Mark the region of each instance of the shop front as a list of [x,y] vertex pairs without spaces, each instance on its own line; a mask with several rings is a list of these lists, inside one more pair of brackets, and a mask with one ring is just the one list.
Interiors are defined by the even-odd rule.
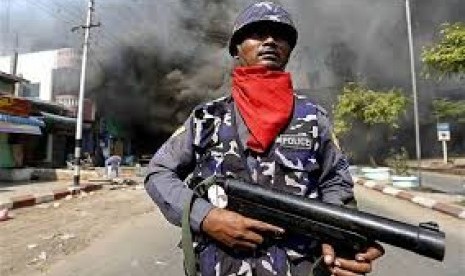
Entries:
[[29,116],[31,109],[30,103],[26,100],[9,96],[0,96],[0,168],[16,168],[26,166],[31,159],[36,159],[31,155],[36,152],[36,146],[39,145],[42,138],[42,130],[46,125],[40,117]]

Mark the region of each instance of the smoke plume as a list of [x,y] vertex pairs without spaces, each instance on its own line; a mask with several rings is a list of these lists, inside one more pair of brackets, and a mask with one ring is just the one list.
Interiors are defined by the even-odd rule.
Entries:
[[[205,100],[228,93],[229,75],[232,63],[226,48],[233,21],[238,12],[254,1],[248,0],[227,1],[213,0],[134,0],[126,1],[120,0],[104,1],[96,0],[96,21],[103,25],[93,30],[90,58],[89,93],[97,102],[100,114],[120,120],[129,134],[139,139],[143,137],[145,145],[150,145],[152,151],[169,133],[185,120],[194,105]],[[335,98],[344,82],[359,80],[364,81],[374,88],[402,87],[407,95],[411,95],[409,61],[405,12],[405,0],[321,0],[301,1],[279,0],[293,14],[299,33],[298,44],[292,55],[288,68],[293,74],[294,86],[315,98],[317,102],[330,110]],[[35,3],[55,7],[55,17],[50,17],[40,9],[26,10],[11,6],[9,30],[26,30],[39,34],[34,36],[20,35],[20,49],[24,51],[63,46],[80,47],[81,34],[68,32],[72,23],[65,23],[57,17],[82,24],[85,16],[85,1],[71,3],[67,6],[56,0],[42,0]],[[418,72],[422,70],[418,55],[422,47],[430,43],[437,34],[438,25],[446,21],[464,21],[465,7],[462,0],[435,1],[431,0],[412,1],[413,27]],[[419,97],[421,117],[426,121],[430,113],[430,102],[436,96],[451,93],[462,93],[462,85],[452,81],[438,85],[430,81],[424,81],[419,77]],[[413,137],[411,110],[405,121],[405,137]],[[35,25],[18,19],[26,16],[39,19]]]

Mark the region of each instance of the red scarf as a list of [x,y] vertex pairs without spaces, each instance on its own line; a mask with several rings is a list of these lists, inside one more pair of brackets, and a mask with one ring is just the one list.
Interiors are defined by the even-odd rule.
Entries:
[[250,131],[250,135],[247,142],[247,146],[256,152],[263,153],[270,147],[277,136],[288,123],[292,113],[294,100],[292,83],[290,73],[270,70],[265,67],[257,67],[236,67],[233,72],[233,77],[232,96],[244,121]]

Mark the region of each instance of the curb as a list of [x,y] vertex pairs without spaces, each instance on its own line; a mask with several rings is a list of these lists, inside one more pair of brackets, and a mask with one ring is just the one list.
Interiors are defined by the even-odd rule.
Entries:
[[416,196],[412,194],[407,191],[399,189],[389,186],[377,183],[371,180],[366,180],[359,177],[353,177],[354,183],[379,192],[404,200],[408,201],[426,208],[432,209],[460,219],[465,219],[465,208],[450,204],[440,202],[436,200],[420,196]]
[[[460,176],[465,176],[465,169],[461,168],[438,168],[424,167],[420,167],[420,169],[421,171],[430,172],[447,175]],[[418,167],[414,166],[410,166],[408,167],[414,170],[418,170]]]
[[75,195],[80,193],[81,191],[88,192],[102,189],[103,185],[101,184],[84,184],[77,187],[73,187],[54,189],[50,192],[37,194],[30,194],[10,197],[10,199],[5,202],[0,202],[0,209],[14,209],[33,206],[39,204],[61,199],[69,195]]

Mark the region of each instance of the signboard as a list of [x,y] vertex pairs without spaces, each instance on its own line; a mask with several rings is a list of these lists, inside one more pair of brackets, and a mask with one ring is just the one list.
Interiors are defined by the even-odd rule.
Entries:
[[11,97],[9,96],[0,96],[0,113],[2,113],[16,116],[20,116],[24,117],[28,116],[31,111],[31,103],[28,101],[23,99]]
[[[66,94],[68,95],[59,95],[55,96],[55,101],[61,104],[62,104],[72,111],[71,116],[77,117],[78,105],[78,97],[74,95],[70,95]],[[94,102],[90,99],[85,98],[87,99],[84,99],[83,110],[83,121],[86,122],[91,122],[95,121],[95,117],[96,109]]]
[[438,123],[437,126],[438,140],[441,141],[450,141],[450,128],[449,123]]

